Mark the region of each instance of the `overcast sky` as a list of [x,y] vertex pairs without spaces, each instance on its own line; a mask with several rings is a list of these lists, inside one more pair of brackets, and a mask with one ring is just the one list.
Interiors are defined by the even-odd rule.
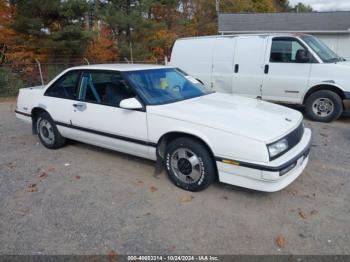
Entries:
[[302,2],[306,4],[311,5],[315,10],[320,11],[350,11],[350,0],[289,0],[289,2],[293,5],[297,4],[298,2]]

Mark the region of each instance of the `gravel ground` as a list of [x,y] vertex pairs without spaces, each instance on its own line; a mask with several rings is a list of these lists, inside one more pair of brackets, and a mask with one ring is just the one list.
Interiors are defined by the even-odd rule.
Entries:
[[349,192],[350,180],[350,118],[345,118],[330,124],[307,122],[314,132],[314,141],[309,164],[304,173],[289,187],[277,193],[263,193],[218,183],[199,193],[189,193],[173,186],[164,173],[154,177],[154,162],[75,142],[70,143],[62,149],[51,152],[40,145],[36,136],[32,136],[30,126],[16,119],[13,112],[15,108],[14,102],[0,102],[0,254],[106,254],[115,252],[119,254],[293,254],[350,254],[350,196]]

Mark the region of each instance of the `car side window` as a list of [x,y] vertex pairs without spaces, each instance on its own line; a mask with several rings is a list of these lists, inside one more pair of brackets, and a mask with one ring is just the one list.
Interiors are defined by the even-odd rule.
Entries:
[[308,52],[306,48],[298,41],[296,39],[280,38],[275,38],[272,42],[270,58],[270,62],[277,63],[303,63],[310,62],[311,58],[307,59]]
[[46,96],[50,96],[59,98],[72,99],[76,99],[77,88],[80,76],[81,71],[69,71],[52,84],[45,93]]
[[135,95],[131,88],[127,85],[120,72],[92,71],[85,71],[82,76],[80,83],[79,94],[79,100],[87,102],[96,103],[113,106],[119,106],[120,102],[125,99],[135,97]]

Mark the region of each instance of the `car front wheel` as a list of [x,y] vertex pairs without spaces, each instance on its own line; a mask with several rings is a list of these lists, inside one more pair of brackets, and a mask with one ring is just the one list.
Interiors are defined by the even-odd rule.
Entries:
[[46,147],[50,149],[56,149],[60,148],[64,146],[66,141],[64,137],[63,138],[57,129],[57,128],[54,122],[48,113],[44,112],[38,116],[36,123],[36,127],[38,136],[42,144]]
[[341,99],[338,94],[328,90],[322,90],[316,92],[312,94],[307,98],[306,105],[306,110],[307,116],[311,119],[315,121],[322,122],[330,122],[339,118],[343,111],[343,104]]
[[166,169],[169,177],[176,186],[189,191],[199,191],[204,189],[210,185],[215,180],[216,174],[216,170],[214,160],[206,147],[202,143],[195,139],[185,137],[181,137],[174,140],[167,146],[165,159]]

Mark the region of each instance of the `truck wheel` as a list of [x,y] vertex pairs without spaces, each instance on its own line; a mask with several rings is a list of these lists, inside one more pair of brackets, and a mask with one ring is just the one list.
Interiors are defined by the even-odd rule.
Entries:
[[183,189],[194,192],[202,190],[208,187],[216,178],[216,170],[214,160],[211,155],[203,144],[196,140],[191,138],[182,137],[176,139],[169,144],[166,149],[166,169],[169,177],[175,185]]
[[38,116],[36,123],[36,126],[39,139],[43,145],[47,148],[52,149],[56,149],[60,148],[64,146],[66,142],[66,138],[62,137],[52,119],[48,113],[44,112]]
[[343,104],[341,99],[338,94],[328,90],[322,90],[311,94],[306,101],[306,113],[308,117],[312,120],[320,122],[330,122],[334,120],[338,119],[343,112]]

